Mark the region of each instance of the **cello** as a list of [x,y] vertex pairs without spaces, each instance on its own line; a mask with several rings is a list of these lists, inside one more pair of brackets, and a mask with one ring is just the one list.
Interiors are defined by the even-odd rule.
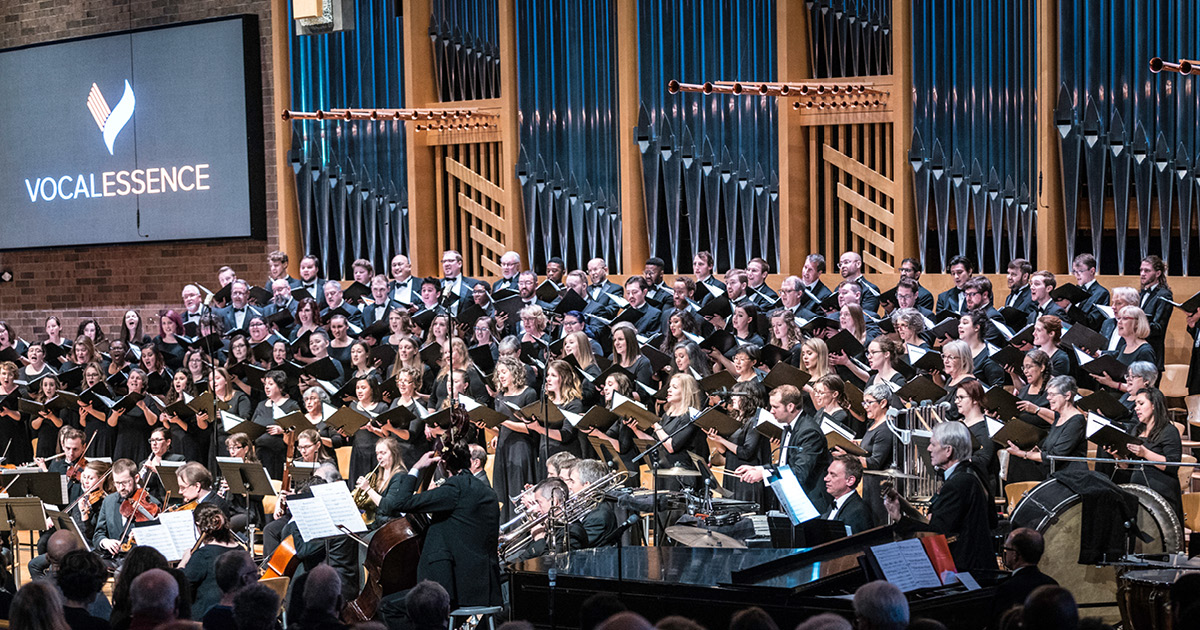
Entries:
[[[259,581],[281,577],[292,577],[300,563],[293,536],[289,535],[281,541],[270,557],[261,564],[262,573]],[[290,489],[290,469],[294,456],[295,436],[294,432],[289,430],[285,439],[287,449],[280,487],[281,493]],[[286,497],[280,496],[278,501],[284,501]]]
[[[410,513],[405,516],[393,519],[384,524],[372,537],[367,549],[367,555],[365,564],[366,578],[363,589],[355,600],[347,603],[342,612],[342,620],[349,624],[374,620],[382,597],[416,586],[424,531],[428,526],[430,517],[426,514]],[[464,406],[454,402],[450,425],[447,430],[449,441],[439,437],[433,445],[433,450],[441,455],[449,451],[456,435],[462,434],[470,423],[469,415]],[[428,487],[433,475],[434,466],[423,470],[418,486],[421,492]],[[436,468],[444,475],[446,471],[440,462]]]

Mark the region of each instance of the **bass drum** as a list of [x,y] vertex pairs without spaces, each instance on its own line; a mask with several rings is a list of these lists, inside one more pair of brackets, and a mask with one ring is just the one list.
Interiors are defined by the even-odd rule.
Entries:
[[[1088,607],[1087,616],[1100,616],[1110,623],[1120,620],[1115,598],[1117,590],[1117,567],[1111,566],[1081,565],[1078,561],[1081,544],[1083,508],[1082,498],[1056,479],[1048,479],[1027,492],[1014,509],[1010,519],[1013,528],[1026,527],[1042,532],[1045,542],[1045,552],[1039,565],[1040,570],[1071,591],[1079,605]],[[1143,485],[1123,484],[1121,488],[1138,498],[1138,528],[1152,538],[1151,542],[1135,541],[1134,554],[1176,553],[1181,548],[1183,537],[1182,526],[1171,507],[1161,495]]]

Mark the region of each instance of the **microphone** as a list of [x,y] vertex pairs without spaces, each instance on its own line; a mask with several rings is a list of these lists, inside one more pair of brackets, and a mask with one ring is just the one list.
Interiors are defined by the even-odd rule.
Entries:
[[624,533],[624,531],[636,524],[640,521],[640,515],[636,513],[630,515],[627,519],[618,526],[614,533],[617,535]]

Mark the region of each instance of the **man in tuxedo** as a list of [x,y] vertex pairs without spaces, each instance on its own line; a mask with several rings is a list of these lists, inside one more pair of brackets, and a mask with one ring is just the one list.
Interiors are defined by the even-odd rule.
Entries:
[[[409,473],[394,475],[384,492],[376,513],[391,519],[411,512],[430,513],[431,522],[424,536],[424,543],[417,571],[417,580],[430,579],[442,585],[450,595],[452,608],[462,606],[494,606],[502,603],[497,552],[500,521],[499,501],[494,491],[469,472],[470,456],[466,443],[457,443],[440,456],[432,451],[426,452],[413,466]],[[449,475],[440,486],[416,493],[421,471],[439,461],[443,463]]]
[[414,305],[419,298],[420,284],[419,279],[411,276],[411,264],[407,256],[398,254],[391,259],[390,263],[391,279],[388,285],[388,292],[390,299],[404,305]]
[[782,281],[779,296],[782,304],[781,308],[789,311],[794,318],[801,318],[805,320],[811,319],[816,316],[813,312],[803,307],[804,297],[804,287],[802,279],[796,276],[789,276]]
[[[787,466],[793,471],[810,500],[819,512],[826,513],[832,502],[823,482],[832,458],[828,450],[826,440],[819,427],[818,416],[802,414],[803,394],[794,385],[786,384],[772,390],[769,397],[770,411],[776,422],[785,427],[779,446],[779,466]],[[746,483],[766,482],[769,475],[766,467],[743,465],[733,472]]]
[[608,319],[617,311],[617,306],[605,292],[599,292],[598,297],[594,299],[590,298],[588,290],[588,277],[582,270],[573,270],[565,276],[564,283],[567,291],[574,291],[586,300],[586,305],[582,312],[583,315],[593,315]]
[[747,265],[748,287],[747,292],[751,300],[762,309],[778,301],[778,294],[765,283],[769,273],[769,265],[763,258],[752,258]]
[[673,283],[673,291],[670,301],[663,304],[661,319],[661,331],[664,335],[669,333],[669,319],[676,312],[696,314],[692,304],[696,283],[692,278],[685,276],[678,276]]
[[500,266],[502,277],[494,282],[492,286],[492,293],[505,289],[517,291],[517,277],[520,272],[521,260],[520,256],[517,252],[509,251],[500,256]]
[[878,314],[880,293],[878,287],[866,280],[862,273],[863,264],[861,256],[855,252],[846,252],[841,255],[838,265],[840,272],[845,282],[852,282],[858,285],[861,291],[861,305],[864,312],[874,316]]
[[285,252],[279,251],[274,251],[269,253],[267,258],[268,264],[268,276],[267,280],[263,285],[267,290],[272,290],[273,285],[276,280],[283,280],[288,283],[289,287],[294,288],[300,286],[300,281],[290,276],[287,269],[289,261],[289,257]]
[[696,277],[696,282],[704,284],[709,287],[724,290],[725,284],[713,276],[714,268],[714,260],[712,254],[706,251],[696,253],[693,259],[693,271]]
[[1058,300],[1057,304],[1066,311],[1068,320],[1074,323],[1080,323],[1094,330],[1099,330],[1106,318],[1103,312],[1096,308],[1097,305],[1109,306],[1111,298],[1110,292],[1096,280],[1096,261],[1095,256],[1089,253],[1083,253],[1076,256],[1072,264],[1072,273],[1078,286],[1088,293],[1088,298],[1081,303],[1075,304],[1065,300]]
[[458,296],[457,301],[470,300],[471,296],[470,288],[481,281],[462,275],[463,259],[460,253],[454,250],[446,250],[442,255],[441,261],[443,273],[443,285],[442,296],[451,293]]
[[185,326],[190,323],[198,326],[202,313],[203,302],[199,288],[193,284],[188,284],[183,287],[181,295],[183,303],[184,309],[181,316]]
[[546,266],[546,279],[557,285],[561,285],[563,281],[566,272],[565,261],[559,257],[552,257],[548,259]]
[[1044,315],[1053,315],[1065,320],[1067,314],[1053,300],[1050,294],[1056,287],[1056,277],[1048,271],[1041,270],[1031,275],[1029,284],[1031,301],[1027,323],[1031,324]]
[[[131,460],[122,458],[113,463],[111,476],[117,491],[106,496],[101,503],[97,522],[92,541],[94,548],[101,549],[115,556],[119,550],[126,527],[126,521],[121,514],[120,507],[123,501],[131,496],[137,487],[135,476],[138,465]],[[157,505],[158,501],[150,497],[150,501]]]
[[227,307],[218,311],[223,321],[223,329],[226,333],[236,330],[248,330],[248,326],[251,319],[263,316],[263,311],[257,307],[248,304],[249,286],[244,280],[234,280],[231,286],[231,304]]
[[598,300],[603,293],[610,293],[619,296],[623,296],[623,286],[607,280],[608,268],[603,258],[592,258],[587,264],[587,273],[588,279],[587,296],[589,300]]
[[1011,261],[1007,268],[1006,280],[1010,292],[1005,302],[1005,306],[1027,313],[1031,312],[1032,304],[1030,281],[1030,275],[1032,271],[1032,267],[1028,260],[1019,258]]
[[538,277],[536,273],[530,270],[526,270],[518,274],[517,285],[517,290],[524,306],[536,305],[541,307],[544,311],[549,312],[552,308],[552,304],[541,300],[537,297]]
[[[596,508],[586,514],[580,522],[586,534],[586,540],[583,546],[587,548],[611,545],[616,543],[615,533],[618,526],[617,520],[610,501],[604,499]],[[571,495],[575,496],[586,487],[604,478],[609,472],[605,462],[593,459],[579,459],[561,473]]]
[[856,534],[872,527],[871,516],[867,504],[855,490],[862,478],[862,465],[857,457],[842,455],[834,458],[828,467],[824,480],[826,490],[833,499],[833,504],[827,512],[823,514],[823,518],[841,521],[848,527],[850,534]]
[[749,302],[748,293],[748,275],[745,270],[737,269],[731,269],[725,273],[725,280],[727,296],[732,306],[734,307],[743,305]]
[[340,281],[330,280],[324,284],[324,294],[328,306],[322,312],[322,320],[325,321],[342,310],[353,330],[361,331],[363,324],[363,315],[359,308],[349,303],[344,300],[342,287]]
[[389,315],[393,308],[400,308],[399,303],[391,300],[389,296],[389,285],[385,276],[378,274],[371,279],[370,284],[372,295],[371,301],[364,304],[361,310],[364,330],[379,321],[387,321]]
[[913,280],[906,278],[901,278],[896,288],[897,309],[911,308],[917,311],[927,318],[932,319],[933,313],[929,308],[921,306],[918,299],[919,292],[924,289]]
[[1156,355],[1159,371],[1164,367],[1164,349],[1165,334],[1174,307],[1166,300],[1173,300],[1173,294],[1166,280],[1166,264],[1160,257],[1152,255],[1143,259],[1140,266],[1140,274],[1141,289],[1139,305],[1145,313],[1150,325],[1150,333],[1146,340],[1150,344]]
[[806,257],[801,274],[803,296],[801,303],[801,307],[815,313],[823,312],[819,304],[833,293],[820,279],[826,268],[826,262],[824,256],[820,254],[811,254]]
[[[979,310],[983,311],[988,319],[1007,326],[1002,314],[993,306],[994,296],[992,285],[989,279],[981,275],[973,277],[964,284],[964,310],[960,314],[964,315],[971,311]],[[1007,341],[999,329],[994,326],[990,326],[985,336],[986,341],[1001,348]]]
[[910,280],[916,284],[916,306],[930,313],[936,304],[933,295],[925,288],[918,283],[923,272],[923,267],[918,259],[914,258],[906,258],[902,260],[900,267],[900,275],[902,280],[906,279]]
[[1002,559],[1006,568],[1012,572],[1009,577],[998,585],[992,602],[989,627],[995,628],[1002,615],[1012,607],[1023,604],[1030,593],[1039,586],[1047,585],[1058,586],[1057,580],[1041,572],[1038,564],[1044,552],[1044,540],[1042,534],[1035,530],[1027,528],[1016,528],[1008,535],[1003,546]]
[[954,283],[953,287],[941,293],[937,298],[935,311],[939,313],[945,309],[959,314],[963,313],[968,309],[965,305],[965,285],[973,276],[976,270],[975,263],[965,256],[957,255],[950,260],[949,270]]
[[643,275],[647,284],[646,295],[646,300],[653,300],[659,303],[664,303],[669,297],[671,291],[663,282],[663,276],[665,268],[665,263],[660,257],[650,257],[646,262],[644,266]]
[[662,311],[646,302],[646,297],[648,290],[648,284],[644,276],[632,276],[626,281],[625,290],[625,296],[629,303],[629,307],[641,313],[640,317],[634,324],[639,334],[648,336],[659,332]]
[[489,486],[489,489],[492,485],[485,470],[488,455],[486,449],[477,444],[469,444],[470,460],[470,471],[473,476]]
[[302,258],[300,265],[300,286],[294,288],[302,288],[310,297],[316,301],[318,308],[324,308],[326,302],[324,294],[324,283],[318,276],[319,260],[315,255],[309,254]]
[[957,539],[949,547],[957,569],[961,572],[980,570],[994,570],[996,563],[992,547],[992,530],[996,524],[996,513],[990,496],[978,473],[971,465],[972,438],[969,429],[960,421],[947,421],[934,426],[928,449],[934,467],[944,472],[945,481],[935,494],[930,505],[928,523],[920,523],[907,516],[902,519],[900,501],[894,497],[887,497],[884,502],[891,519],[897,522],[898,531],[925,529]]

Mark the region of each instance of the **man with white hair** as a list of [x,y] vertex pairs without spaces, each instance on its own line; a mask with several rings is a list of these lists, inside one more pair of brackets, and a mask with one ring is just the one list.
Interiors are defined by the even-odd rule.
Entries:
[[996,513],[989,494],[977,471],[971,465],[972,438],[969,429],[961,422],[949,421],[934,425],[928,449],[934,467],[944,472],[945,482],[933,496],[929,509],[930,517],[927,524],[921,524],[906,516],[902,521],[899,497],[894,495],[886,498],[884,502],[890,516],[900,530],[926,529],[958,539],[949,545],[957,570],[961,572],[983,569],[994,570],[997,565],[992,543],[991,529],[996,526]]
[[328,280],[324,286],[324,295],[328,306],[322,312],[322,320],[327,322],[333,316],[337,314],[343,314],[354,329],[361,330],[363,326],[363,317],[360,309],[344,300],[343,290],[340,282],[335,280]]
[[857,589],[852,600],[858,630],[904,630],[909,624],[909,609],[907,600],[898,587],[886,581],[878,580],[865,584]]
[[494,293],[504,289],[508,289],[513,291],[517,291],[517,280],[521,265],[521,257],[516,251],[508,251],[501,256],[500,260],[501,278],[495,281],[492,286],[492,292]]

